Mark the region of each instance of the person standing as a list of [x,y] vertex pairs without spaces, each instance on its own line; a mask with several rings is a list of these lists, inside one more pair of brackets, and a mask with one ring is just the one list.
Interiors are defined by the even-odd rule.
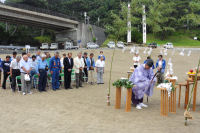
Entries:
[[157,77],[158,81],[157,83],[159,83],[157,84],[163,83],[164,79],[164,74],[166,65],[166,61],[164,60],[162,55],[160,55],[159,54],[158,59],[156,63],[156,67],[158,71]]
[[[147,60],[152,58],[149,56],[148,56],[146,60],[145,59],[144,64],[146,64]],[[153,63],[152,69],[155,69],[155,67]]]
[[38,73],[37,71],[39,78],[38,88],[39,92],[46,91],[45,87],[46,89],[47,79],[48,64],[46,60],[46,55],[44,54],[41,55],[41,60],[39,60],[38,65]]
[[[31,87],[30,74],[30,73],[32,69],[30,62],[28,62],[28,56],[26,55],[24,55],[22,60],[20,62],[20,68],[21,76],[22,90],[23,95],[26,95],[28,92],[28,94],[32,94],[31,90],[30,92]],[[30,80],[26,79],[29,75],[29,79]]]
[[154,77],[153,69],[150,68],[153,66],[153,60],[150,59],[146,61],[146,64],[143,64],[137,67],[134,71],[129,80],[130,81],[135,85],[132,89],[132,102],[135,106],[136,104],[136,109],[142,109],[142,107],[149,107],[143,103],[143,98],[145,93],[148,96],[152,96],[153,94],[153,90],[156,80]]
[[93,57],[95,56],[93,55],[95,54],[91,53],[89,58],[87,60],[87,66],[89,78],[88,77],[89,80],[89,82],[92,86],[94,83],[94,74],[95,62]]
[[134,68],[137,68],[140,64],[141,56],[140,58],[139,53],[135,53],[135,54],[134,58],[133,56]]
[[2,67],[2,59],[0,57],[0,88],[1,86],[1,78],[2,76],[1,75],[3,70]]
[[31,60],[29,59],[28,58],[28,62],[30,62],[31,66],[32,69],[30,73],[31,83],[33,86],[33,88],[36,88],[36,81],[37,83],[36,79],[34,75],[38,74],[37,73],[38,67],[38,62],[36,61],[36,57],[37,56],[33,55]]
[[15,60],[16,60],[17,52],[15,51],[14,50],[13,55],[10,59],[10,61]]
[[37,51],[36,56],[36,61],[39,62],[37,61],[41,60],[41,55],[40,57],[41,51],[39,51],[41,50]]
[[88,59],[87,55],[88,55],[86,51],[83,56],[84,64],[85,65],[83,71],[84,71],[84,75],[86,78],[85,77],[85,82],[88,82],[88,73],[87,60]]
[[104,72],[105,62],[103,56],[101,56],[101,58],[97,60],[95,65],[96,65],[97,79],[97,84],[104,84],[103,80],[103,76]]
[[[12,79],[12,85],[11,88],[12,86],[12,91],[15,92],[16,88],[16,77],[19,76],[20,76],[20,64],[21,56],[17,56],[16,59],[17,60],[13,60],[11,61],[10,70],[10,75]],[[21,82],[19,78],[17,81],[18,84],[21,84]],[[19,91],[21,91],[21,86],[17,86],[19,87]]]
[[73,68],[74,62],[73,63],[72,53],[70,53],[72,52],[68,53],[68,57],[64,58],[63,65],[64,63],[64,83],[65,89],[72,89],[71,84],[71,73]]
[[83,79],[82,75],[83,76],[82,72],[84,67],[84,62],[82,56],[82,52],[79,52],[77,55],[77,56],[74,60],[75,73],[76,79],[76,86],[77,90],[79,87],[83,87],[82,84],[82,77]]
[[29,53],[31,52],[27,53],[29,63],[30,62],[32,61],[31,53]]
[[[4,89],[6,89],[6,81],[10,74],[10,65],[11,61],[10,60],[10,56],[6,56],[6,60],[2,62],[3,73],[4,77],[2,87]],[[10,80],[11,82],[11,79]]]
[[62,69],[63,67],[64,69],[64,64],[63,64],[65,57],[66,59],[66,54],[64,53],[62,58],[60,60]]
[[103,55],[103,51],[100,51],[100,55],[98,57],[99,60],[102,56],[104,61],[105,61],[105,56]]
[[51,73],[52,79],[52,88],[54,91],[58,90],[60,86],[59,77],[60,72],[62,69],[61,70],[61,65],[59,57],[59,52],[55,52],[54,57],[51,58],[49,64],[49,68]]

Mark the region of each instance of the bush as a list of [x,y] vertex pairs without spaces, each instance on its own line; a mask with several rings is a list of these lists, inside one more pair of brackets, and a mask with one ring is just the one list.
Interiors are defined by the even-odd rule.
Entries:
[[93,42],[96,43],[96,39],[97,38],[93,37]]
[[51,43],[51,38],[48,36],[40,36],[38,37],[33,38],[41,43]]
[[143,37],[142,33],[141,33],[137,31],[132,31],[131,35],[132,37],[132,42],[139,43],[137,44],[142,44],[143,42]]

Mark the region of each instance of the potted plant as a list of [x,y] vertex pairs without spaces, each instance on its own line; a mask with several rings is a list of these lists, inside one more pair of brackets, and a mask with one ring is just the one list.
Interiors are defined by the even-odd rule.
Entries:
[[122,79],[115,81],[113,84],[113,86],[116,86],[116,104],[115,108],[119,109],[121,104],[121,87],[123,87],[127,88],[126,104],[126,108],[125,110],[126,112],[130,112],[131,110],[131,105],[132,91],[133,83],[127,79]]
[[120,109],[121,105],[121,88],[123,85],[121,81],[122,80],[118,80],[114,82],[113,85],[114,86],[116,87],[116,98],[115,107],[116,109]]

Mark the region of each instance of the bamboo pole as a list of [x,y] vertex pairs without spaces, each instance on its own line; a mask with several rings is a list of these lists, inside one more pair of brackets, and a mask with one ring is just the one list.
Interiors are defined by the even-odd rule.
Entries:
[[[191,89],[191,94],[192,94],[194,90],[195,86],[197,82],[197,75],[199,71],[200,62],[200,58],[199,60],[197,70],[197,72],[196,72],[194,81],[192,91]],[[187,114],[187,111],[189,113],[190,108],[189,108],[191,103],[192,97],[192,95],[191,95],[189,101],[189,104],[188,102],[186,110],[184,114],[186,114]],[[187,121],[188,117],[192,118],[190,117],[192,116],[186,116],[184,115],[185,119],[185,126],[187,126]]]
[[131,104],[132,92],[132,88],[127,88],[127,92],[126,101],[126,107],[125,112],[130,112],[131,110]]
[[163,115],[163,94],[162,93],[163,93],[161,89],[161,98],[160,110],[161,110],[160,114]]
[[120,109],[121,105],[121,87],[116,87],[116,102],[115,107],[116,109]]

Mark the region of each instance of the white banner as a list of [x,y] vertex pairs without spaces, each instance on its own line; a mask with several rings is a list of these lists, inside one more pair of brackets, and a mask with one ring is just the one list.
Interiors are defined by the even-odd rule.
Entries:
[[146,44],[146,18],[145,5],[143,5],[143,44]]

